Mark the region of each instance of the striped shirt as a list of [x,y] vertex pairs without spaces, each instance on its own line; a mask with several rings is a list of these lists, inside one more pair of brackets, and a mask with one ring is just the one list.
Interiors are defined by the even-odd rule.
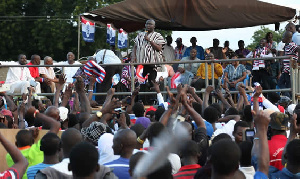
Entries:
[[[146,63],[161,62],[163,61],[162,56],[162,50],[160,51],[156,51],[147,40],[144,39],[144,38],[147,33],[145,32],[140,32],[135,39],[136,47],[137,45],[136,55],[137,63]],[[157,44],[160,45],[164,46],[165,45],[165,41],[163,37],[160,33],[156,32],[152,32],[147,35],[149,37],[150,41],[152,41]]]
[[120,158],[117,159],[111,162],[103,164],[105,165],[105,166],[113,169],[113,173],[120,179],[130,179],[129,170],[129,159],[120,157]]
[[[254,53],[254,58],[258,58],[267,56],[268,55],[268,51],[267,47],[260,47],[256,49]],[[259,70],[259,68],[265,68],[265,64],[264,60],[254,60],[253,63],[253,69],[251,70]],[[260,57],[257,55],[260,54]]]
[[[286,44],[284,47],[285,56],[292,56],[293,59],[297,61],[298,59],[298,50],[299,46],[298,46],[293,42],[289,42],[291,43]],[[281,62],[283,63],[282,73],[290,73],[290,59],[285,59]]]
[[36,174],[37,174],[38,171],[47,167],[54,165],[55,164],[47,164],[42,163],[35,165],[28,168],[27,173],[27,175],[28,179],[34,179]]
[[179,173],[174,174],[173,177],[175,179],[193,179],[195,175],[199,168],[201,168],[201,166],[197,164],[192,164],[194,165],[188,165],[181,167],[179,171],[177,172]]

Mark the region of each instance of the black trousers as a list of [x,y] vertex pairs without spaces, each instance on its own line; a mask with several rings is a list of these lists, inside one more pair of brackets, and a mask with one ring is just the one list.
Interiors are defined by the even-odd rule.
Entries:
[[[205,88],[205,79],[199,79],[191,85],[194,87],[195,87],[196,90],[202,90],[200,89]],[[214,85],[215,89],[218,85],[219,81],[218,79],[214,79],[214,80],[215,87]],[[212,81],[211,79],[208,81],[210,86],[211,84],[212,86]]]
[[252,80],[253,84],[255,82],[261,83],[260,84],[264,90],[266,90],[270,89],[270,87],[271,81],[270,76],[266,69],[261,69],[257,70],[253,70],[252,73],[253,77]]
[[[52,93],[51,87],[45,82],[41,82],[40,85],[41,83],[41,91],[45,93]],[[52,104],[53,102],[53,96],[47,96],[48,99],[51,100]]]

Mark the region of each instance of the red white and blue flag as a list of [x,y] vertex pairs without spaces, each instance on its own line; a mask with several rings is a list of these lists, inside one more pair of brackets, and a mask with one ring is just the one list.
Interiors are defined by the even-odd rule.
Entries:
[[181,82],[181,73],[180,72],[176,72],[171,79],[171,88],[177,88],[177,87]]
[[94,61],[93,60],[89,60],[85,65],[83,68],[84,69],[84,73],[89,76],[94,76],[92,75],[96,76],[96,80],[98,83],[102,83],[105,77],[106,73],[104,69]]
[[115,45],[115,41],[116,31],[112,26],[111,24],[107,24],[107,43],[111,45]]
[[82,32],[83,40],[87,42],[94,42],[95,30],[95,23],[92,22],[87,20],[82,17],[81,16]]
[[138,65],[136,71],[136,76],[138,80],[138,81],[140,84],[144,84],[148,77],[148,73],[144,78],[143,75],[143,70],[144,66],[142,65]]
[[126,48],[127,46],[128,38],[128,34],[121,28],[120,30],[119,28],[118,37],[118,48],[121,49]]

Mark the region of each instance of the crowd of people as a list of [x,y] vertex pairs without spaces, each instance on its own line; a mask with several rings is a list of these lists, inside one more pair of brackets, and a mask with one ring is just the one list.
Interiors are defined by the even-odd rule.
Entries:
[[[126,63],[132,62],[145,63],[180,60],[183,64],[175,65],[152,65],[136,66],[135,73],[136,80],[132,82],[130,65],[126,66],[116,65],[107,67],[107,64],[118,64],[123,63],[115,50],[97,50],[82,67],[72,65],[82,64],[74,60],[75,56],[71,51],[67,55],[67,61],[58,63],[58,65],[67,65],[71,67],[61,68],[62,74],[56,75],[52,67],[30,67],[30,65],[40,65],[40,55],[33,55],[26,67],[26,55],[20,54],[17,62],[8,63],[17,66],[9,68],[6,81],[2,86],[9,85],[8,91],[0,91],[0,128],[20,129],[15,137],[15,145],[10,142],[0,133],[0,141],[8,153],[5,158],[9,168],[0,174],[0,178],[116,178],[124,179],[135,178],[163,179],[174,178],[182,179],[197,178],[300,178],[300,154],[298,150],[300,146],[298,135],[300,131],[300,105],[291,102],[289,93],[281,94],[274,92],[263,94],[262,89],[289,88],[290,58],[281,61],[271,60],[254,60],[252,64],[248,61],[225,63],[218,63],[218,59],[256,58],[271,57],[287,55],[298,61],[300,37],[293,23],[288,24],[281,43],[277,44],[272,39],[272,33],[266,34],[266,38],[261,40],[256,50],[250,51],[244,48],[244,41],[238,41],[239,49],[234,52],[229,47],[229,41],[224,42],[224,48],[219,46],[219,40],[213,39],[213,47],[206,49],[196,45],[197,38],[191,38],[192,46],[187,48],[182,43],[182,39],[177,37],[175,50],[171,45],[172,39],[169,35],[165,41],[161,34],[155,32],[155,21],[148,20],[145,26],[147,31],[138,33],[132,53],[122,60]],[[157,92],[153,97],[156,102],[147,107],[149,96],[140,95],[139,91],[150,91]],[[247,95],[244,81],[247,75],[252,75],[254,84],[249,83],[247,88],[253,92]],[[212,60],[207,66],[209,72],[214,68],[214,80],[211,73],[205,76],[205,63],[201,63],[202,59]],[[118,91],[134,91],[130,96],[114,95]],[[35,140],[42,128],[49,131],[39,140]],[[55,94],[46,99],[36,95],[41,92]],[[52,65],[54,60],[48,56],[43,58],[45,64]],[[229,90],[239,91],[235,102]],[[94,92],[106,92],[105,96],[93,97]],[[214,81],[215,86],[204,84],[207,77],[210,82]],[[98,104],[102,106],[97,110],[91,110]],[[133,90],[130,83],[135,83],[137,87]],[[164,90],[168,91],[166,97],[161,94]],[[196,91],[203,89],[203,94],[197,94]],[[195,63],[183,63],[194,59]],[[170,84],[165,83],[169,77]],[[22,96],[14,96],[19,92]],[[60,130],[61,136],[57,137]]]

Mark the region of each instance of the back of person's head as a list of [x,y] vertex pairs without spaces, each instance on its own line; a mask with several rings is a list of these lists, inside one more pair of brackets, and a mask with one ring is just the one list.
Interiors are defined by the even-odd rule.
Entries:
[[113,145],[112,147],[114,151],[115,156],[116,155],[121,155],[121,158],[123,154],[132,154],[132,153],[136,146],[136,141],[137,137],[135,132],[129,129],[123,129],[121,130],[120,130],[116,133],[115,134],[113,140]]
[[34,126],[35,122],[34,118],[31,117],[33,116],[29,115],[31,114],[25,113],[24,118],[28,125],[28,127]]
[[91,176],[91,175],[99,170],[99,166],[98,161],[99,155],[97,149],[91,144],[87,142],[82,142],[76,145],[75,145],[71,151],[70,156],[69,170],[73,172],[73,177],[86,177]]
[[223,176],[233,176],[236,170],[238,170],[240,157],[240,150],[237,144],[231,140],[221,140],[212,145],[211,154],[212,171],[213,175],[215,174]]
[[138,137],[143,133],[145,129],[142,124],[137,124],[133,125],[130,129],[134,131],[135,132],[137,137]]
[[251,105],[247,105],[244,107],[243,114],[243,119],[247,122],[252,122],[253,118],[252,119]]
[[79,121],[77,118],[77,115],[75,114],[70,114],[72,113],[68,114],[68,120],[69,118],[68,124],[68,128],[72,128],[73,127],[80,122]]
[[203,115],[204,119],[212,124],[216,122],[217,122],[218,118],[219,120],[220,115],[219,111],[215,108],[211,106],[208,107],[204,110]]
[[132,108],[133,112],[134,113],[136,117],[144,117],[144,111],[145,113],[144,105],[142,103],[138,102],[134,104]]
[[155,112],[155,120],[158,122],[160,119],[162,115],[165,111],[165,108],[161,107],[159,107]]
[[211,152],[211,160],[210,160],[212,164],[212,172],[219,175],[228,176],[233,175],[238,168],[239,168],[239,164],[241,153],[239,148],[237,144],[231,140],[224,139],[219,141],[212,145]]
[[61,149],[61,141],[59,137],[56,134],[49,132],[42,137],[41,142],[40,150],[43,151],[44,155],[49,156],[54,155],[60,151]]
[[166,161],[164,165],[158,168],[158,169],[153,172],[149,174],[148,173],[147,179],[170,179],[174,178],[172,176],[172,167],[170,162],[168,161]]
[[188,140],[185,145],[184,148],[183,146],[180,152],[182,158],[197,157],[198,157],[200,153],[199,148],[196,142],[192,140]]
[[286,150],[286,154],[287,162],[290,166],[291,165],[299,167],[300,165],[300,159],[299,161],[300,155],[300,139],[296,139],[292,140],[292,141],[288,143]]
[[246,167],[251,166],[251,157],[252,143],[249,141],[244,141],[240,143],[239,146],[241,153],[240,161],[240,165],[243,167]]
[[272,103],[274,104],[279,102],[278,101],[280,100],[280,95],[279,94],[275,92],[270,92],[272,93],[268,93],[268,100]]
[[65,158],[68,158],[73,147],[77,144],[83,141],[82,135],[81,134],[77,129],[73,128],[68,128],[67,130],[62,133],[61,140],[62,144],[63,152]]
[[136,153],[130,157],[129,166],[129,172],[130,176],[133,176],[134,175],[134,171],[136,166],[139,161],[145,154],[144,152],[138,152]]
[[164,129],[164,125],[162,123],[158,122],[154,123],[150,126],[148,127],[150,127],[148,133],[148,138],[150,142],[150,145],[154,144],[153,143],[153,139],[159,136],[160,134]]
[[213,138],[212,143],[213,144],[214,144],[219,141],[222,140],[228,140],[226,139],[231,140],[231,137],[226,133],[222,133],[218,135]]
[[237,109],[233,107],[231,107],[227,109],[225,113],[225,116],[232,115],[238,115],[239,114]]
[[202,105],[200,103],[194,102],[193,101],[192,105],[194,109],[197,113],[201,115],[202,113]]
[[213,103],[209,106],[213,107],[218,110],[220,116],[222,113],[222,108],[220,104],[218,103]]
[[30,145],[34,144],[34,140],[33,136],[32,131],[26,130],[20,130],[16,135],[16,143],[17,147],[32,146]]
[[236,122],[234,126],[234,130],[233,133],[235,133],[237,131],[238,127],[244,127],[242,128],[246,127],[250,127],[247,122],[243,121],[240,121]]

